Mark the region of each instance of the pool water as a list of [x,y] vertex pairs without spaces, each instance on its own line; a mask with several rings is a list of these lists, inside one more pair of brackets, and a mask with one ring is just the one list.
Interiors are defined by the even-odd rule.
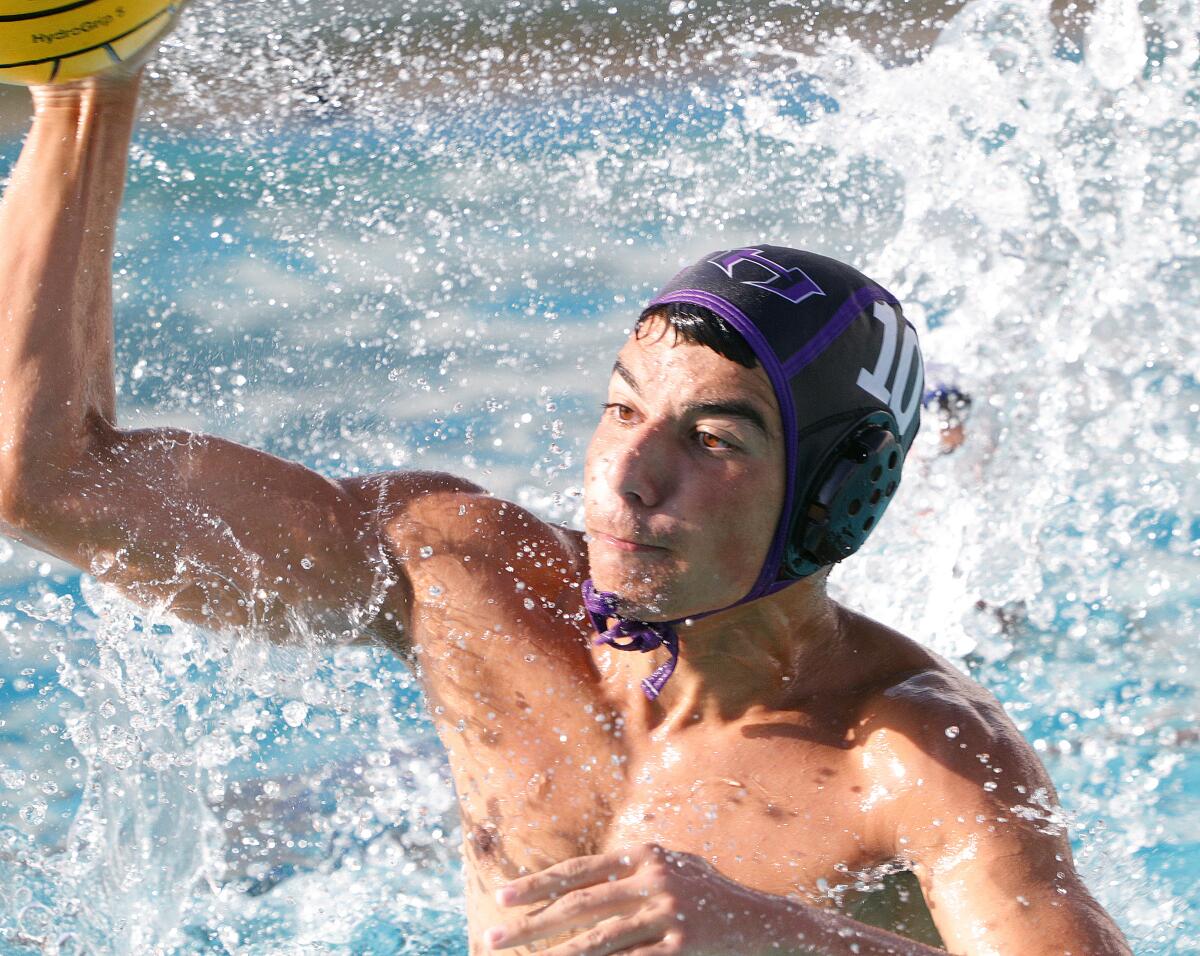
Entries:
[[[838,596],[947,655],[996,693],[1049,768],[1065,808],[1080,871],[1143,955],[1200,952],[1200,735],[1196,734],[1200,528],[1197,362],[1200,57],[1190,4],[1101,0],[1091,26],[1063,29],[1034,1],[968,3],[920,59],[834,30],[814,49],[773,25],[771,9],[717,4],[710,32],[685,3],[628,9],[672,38],[678,69],[596,71],[594,49],[553,43],[514,63],[506,45],[543,27],[566,37],[606,22],[603,8],[458,4],[440,19],[314,19],[299,0],[285,0],[266,25],[256,5],[199,4],[161,59],[134,150],[117,263],[117,360],[123,424],[179,424],[248,442],[338,476],[391,468],[443,469],[471,477],[555,520],[578,522],[580,465],[613,354],[646,297],[681,264],[710,249],[770,240],[844,257],[889,285],[919,328],[930,366],[974,395],[964,447],[942,457],[927,426],[883,530],[833,577]],[[288,648],[191,629],[129,606],[56,561],[0,541],[0,951],[61,953],[465,953],[456,808],[445,764],[412,677],[386,651],[303,634]],[[625,63],[654,44],[629,40],[612,62]],[[10,137],[0,159],[7,171],[20,144]],[[404,43],[446,52],[422,61]],[[852,21],[864,4],[836,5]]]

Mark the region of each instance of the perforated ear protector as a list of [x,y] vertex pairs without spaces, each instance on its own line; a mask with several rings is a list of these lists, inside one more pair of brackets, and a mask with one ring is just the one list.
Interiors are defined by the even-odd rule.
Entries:
[[887,508],[900,482],[904,456],[895,420],[888,412],[876,411],[859,420],[835,446],[819,468],[798,508],[784,557],[783,572],[789,578],[799,578],[813,574],[822,567],[846,559],[860,548]]

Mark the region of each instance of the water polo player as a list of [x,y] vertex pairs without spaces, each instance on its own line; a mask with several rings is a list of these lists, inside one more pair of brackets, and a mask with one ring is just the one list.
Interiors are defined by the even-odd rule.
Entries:
[[935,411],[939,454],[945,455],[950,454],[961,448],[966,439],[966,424],[970,414],[973,402],[971,395],[961,388],[950,379],[944,379],[936,382],[926,388],[922,400],[922,407]]
[[[833,602],[824,593],[827,568],[859,548],[893,498],[918,421],[922,370],[915,332],[891,294],[846,265],[793,249],[761,244],[712,252],[679,275],[647,310],[619,353],[586,465],[587,534],[550,525],[458,476],[395,472],[337,481],[239,444],[174,429],[131,429],[118,424],[112,361],[111,252],[138,92],[138,77],[127,72],[34,91],[35,117],[0,210],[0,300],[4,305],[4,348],[0,350],[0,518],[7,533],[77,565],[137,600],[206,626],[283,637],[303,618],[347,634],[365,630],[414,662],[450,758],[463,821],[471,952],[622,953],[930,953],[939,940],[958,954],[1128,953],[1121,935],[1076,876],[1050,780],[992,696],[914,642]],[[853,888],[881,867],[897,872],[881,894]]]

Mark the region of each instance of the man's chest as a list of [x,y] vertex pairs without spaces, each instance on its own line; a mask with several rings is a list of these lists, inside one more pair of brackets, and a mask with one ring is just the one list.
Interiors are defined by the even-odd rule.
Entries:
[[826,733],[816,740],[777,735],[778,725],[764,727],[760,736],[735,735],[708,742],[699,734],[687,742],[632,749],[599,726],[584,732],[559,720],[558,734],[530,732],[518,738],[503,771],[481,774],[471,759],[455,759],[468,861],[484,881],[498,883],[572,857],[651,842],[701,856],[731,878],[768,892],[814,898],[855,871],[875,865],[886,855],[869,794],[856,763],[857,751]]
[[662,735],[606,701],[586,631],[554,622],[554,633],[525,620],[511,601],[496,595],[492,625],[426,608],[427,619],[418,631],[424,681],[439,733],[449,752],[460,805],[473,909],[509,880],[571,858],[649,842],[703,857],[731,879],[765,891],[814,899],[889,856],[858,749],[849,739],[846,715],[771,712],[770,716]]
[[496,906],[493,893],[505,882],[574,857],[616,851],[648,842],[703,858],[724,875],[749,888],[839,910],[851,916],[931,942],[937,941],[919,890],[910,878],[903,886],[884,876],[879,866],[892,863],[892,842],[885,831],[890,815],[872,786],[864,786],[859,748],[768,736],[731,746],[661,747],[634,759],[616,747],[582,756],[578,748],[565,747],[554,760],[544,748],[526,766],[542,767],[527,778],[529,786],[494,786],[467,775],[458,777],[463,814],[468,910],[475,935],[514,916]]
[[612,816],[599,849],[608,851],[649,841],[700,856],[732,879],[771,893],[811,895],[842,870],[861,868],[877,861],[873,835],[865,831],[860,795],[843,753],[828,754],[826,760],[807,747],[800,753],[775,753],[772,760],[755,760],[753,753],[678,755],[674,767],[645,769],[633,780]]

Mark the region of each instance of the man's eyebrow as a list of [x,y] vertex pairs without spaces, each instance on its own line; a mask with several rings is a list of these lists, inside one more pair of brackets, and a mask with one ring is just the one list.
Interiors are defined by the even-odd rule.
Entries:
[[[751,402],[735,399],[718,401],[689,403],[684,409],[685,413],[698,416],[709,415],[739,419],[744,421],[761,432],[764,437],[772,437],[763,415]],[[633,374],[618,358],[613,367],[613,373],[619,376],[637,395],[641,396],[640,386]]]
[[637,395],[641,395],[640,386],[630,370],[618,358],[615,362],[613,368],[613,373],[621,377],[625,382]]
[[693,415],[707,415],[734,418],[743,420],[760,431],[764,437],[770,438],[771,434],[767,426],[765,418],[752,403],[734,399],[725,401],[689,403],[685,408],[686,413]]

